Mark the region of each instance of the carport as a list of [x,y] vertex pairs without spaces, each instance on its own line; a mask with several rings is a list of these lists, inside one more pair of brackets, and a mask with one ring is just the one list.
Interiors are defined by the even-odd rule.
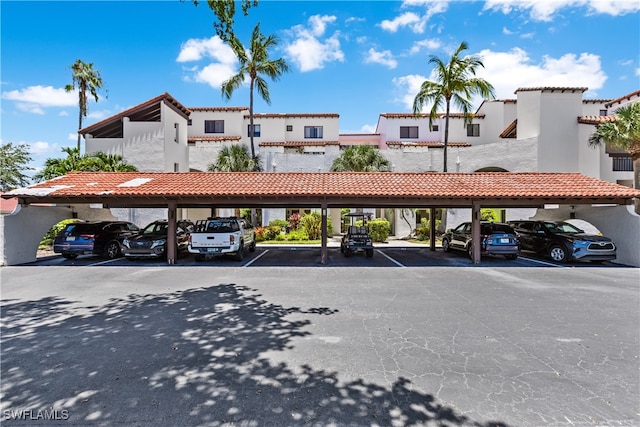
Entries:
[[[321,263],[326,264],[327,256],[326,233],[328,208],[390,207],[397,208],[472,208],[474,264],[480,263],[480,208],[542,207],[547,204],[631,204],[633,198],[640,197],[638,190],[574,173],[521,173],[501,172],[463,173],[321,172],[317,173],[201,172],[168,173],[156,172],[75,172],[57,178],[3,194],[3,198],[18,197],[20,204],[42,203],[65,204],[101,204],[106,208],[123,208],[154,207],[168,209],[169,224],[167,262],[172,264],[176,262],[175,242],[176,212],[178,208],[203,207],[228,208],[251,207],[259,208],[298,207],[320,208],[322,213],[322,230]],[[435,217],[431,214],[431,250],[435,250]]]

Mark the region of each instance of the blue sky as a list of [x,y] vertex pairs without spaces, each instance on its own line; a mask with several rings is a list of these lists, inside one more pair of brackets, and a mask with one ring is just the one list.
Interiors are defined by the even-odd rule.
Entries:
[[[292,69],[277,82],[270,82],[271,106],[256,96],[255,112],[339,113],[341,133],[373,133],[380,113],[409,112],[420,83],[430,76],[429,55],[435,55],[446,60],[462,41],[469,43],[468,53],[482,56],[485,67],[479,74],[494,85],[498,99],[515,98],[514,91],[520,87],[559,86],[588,86],[587,98],[613,99],[640,89],[640,3],[636,0],[585,0],[389,1],[294,1],[262,0],[247,16],[237,15],[235,29],[242,42],[247,44],[254,26],[260,21],[262,33],[276,35],[280,41],[271,58],[284,57]],[[249,106],[249,91],[245,88],[238,89],[229,102],[221,97],[220,84],[236,71],[238,65],[229,49],[216,38],[212,25],[214,17],[204,0],[197,8],[190,0],[157,1],[68,1],[1,1],[1,143],[29,144],[36,169],[41,167],[47,157],[62,157],[61,147],[76,146],[78,121],[77,94],[64,92],[64,87],[71,82],[70,66],[78,59],[91,63],[101,73],[105,86],[98,104],[91,100],[84,127],[166,92],[188,107],[219,106]]]

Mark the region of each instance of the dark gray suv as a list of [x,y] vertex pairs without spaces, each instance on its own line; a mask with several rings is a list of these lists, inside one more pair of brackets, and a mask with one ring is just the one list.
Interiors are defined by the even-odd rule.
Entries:
[[604,236],[588,234],[569,223],[561,221],[525,220],[521,221],[509,221],[519,235],[523,250],[532,251],[543,256],[547,256],[554,261],[563,263],[573,260],[601,262],[616,259],[616,246],[610,238]]
[[[481,222],[481,240],[480,244],[481,250],[481,255],[502,255],[507,259],[512,260],[517,259],[520,249],[520,245],[516,233],[510,225],[502,223]],[[449,230],[442,236],[442,246],[445,252],[453,250],[465,251],[473,259],[472,228],[472,222],[466,222],[461,224],[453,230]]]

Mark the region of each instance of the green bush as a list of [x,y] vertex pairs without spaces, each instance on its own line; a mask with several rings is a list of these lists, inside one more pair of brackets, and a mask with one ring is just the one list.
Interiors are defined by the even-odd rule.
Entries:
[[307,233],[310,240],[317,240],[321,238],[321,225],[322,220],[320,212],[313,212],[304,215],[300,220],[300,228]]
[[373,219],[367,222],[369,228],[370,236],[374,242],[384,242],[387,240],[390,233],[390,223],[387,219],[381,218],[376,218],[378,219]]
[[280,226],[276,225],[270,225],[266,227],[265,226],[265,230],[263,234],[264,236],[264,240],[276,240],[277,236],[281,235],[283,230],[284,229]]
[[307,232],[303,229],[299,229],[291,232],[286,235],[286,240],[291,241],[307,241],[309,240],[309,236]]
[[480,210],[481,220],[486,221],[492,222],[496,222],[499,218],[499,214],[496,210],[488,208],[486,208]]
[[[426,218],[422,218],[420,225],[415,229],[416,236],[419,240],[426,241],[430,240],[430,221]],[[436,227],[436,234],[440,226],[441,220],[436,219],[435,223]]]

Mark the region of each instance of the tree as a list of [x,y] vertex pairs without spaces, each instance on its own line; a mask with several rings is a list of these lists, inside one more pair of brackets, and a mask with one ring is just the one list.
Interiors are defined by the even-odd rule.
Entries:
[[254,87],[267,104],[271,104],[270,96],[267,82],[262,76],[269,77],[272,81],[277,81],[283,73],[289,71],[289,66],[283,58],[273,60],[269,58],[269,50],[278,45],[278,38],[272,35],[266,36],[260,32],[260,22],[254,28],[250,44],[250,49],[246,49],[235,35],[231,34],[230,46],[236,55],[240,63],[240,69],[236,74],[222,84],[222,94],[226,99],[230,99],[234,91],[243,85],[247,78],[249,82],[249,92],[250,96],[249,107],[249,115],[250,119],[249,130],[251,153],[251,157],[255,159],[254,132]]
[[331,171],[336,172],[352,171],[357,172],[385,172],[390,170],[390,164],[388,160],[383,157],[375,147],[368,145],[356,145],[347,147],[338,158],[335,159],[331,167]]
[[475,55],[462,57],[462,52],[468,48],[466,43],[462,42],[450,59],[448,63],[444,63],[441,59],[433,55],[430,56],[429,63],[435,66],[434,75],[435,81],[426,80],[421,86],[419,91],[414,99],[413,113],[416,118],[420,117],[423,106],[428,103],[433,103],[429,115],[429,128],[432,129],[434,120],[438,118],[438,110],[445,106],[445,126],[443,160],[444,164],[443,172],[447,172],[447,150],[449,134],[449,119],[452,103],[463,113],[465,125],[471,123],[473,116],[471,112],[471,98],[475,95],[480,95],[484,98],[494,98],[494,87],[482,78],[475,77],[478,67],[484,67],[480,56]]
[[628,151],[632,158],[634,173],[634,188],[640,189],[640,102],[634,102],[625,105],[619,108],[614,111],[615,120],[598,124],[594,133],[590,135],[588,142],[589,146],[595,148],[605,144]]
[[34,169],[27,166],[32,159],[28,151],[28,147],[26,144],[14,145],[11,143],[7,143],[0,146],[0,191],[7,191],[19,187],[23,187],[28,186],[30,179],[23,171],[32,170]]
[[208,169],[211,172],[250,172],[248,171],[258,172],[262,170],[261,168],[259,156],[251,157],[246,146],[247,145],[231,145],[223,148],[220,152],[215,163],[210,165]]
[[33,177],[37,181],[49,180],[58,176],[62,176],[70,172],[76,171],[99,172],[97,171],[112,172],[116,172],[137,171],[136,167],[125,162],[121,156],[117,155],[108,155],[101,152],[90,154],[80,155],[80,148],[64,147],[61,151],[67,154],[67,158],[48,158],[45,162],[45,167]]
[[[93,63],[85,63],[79,59],[71,66],[72,74],[72,83],[65,86],[66,92],[71,92],[77,89],[79,97],[79,123],[78,130],[82,129],[82,125],[83,117],[86,117],[88,109],[87,104],[87,90],[93,97],[97,103],[99,99],[98,90],[102,87],[103,83],[99,71],[93,69]],[[78,132],[77,147],[79,150],[81,137]]]
[[[233,26],[236,8],[236,4],[237,0],[208,0],[207,3],[216,16],[217,20],[213,25],[216,33],[224,42],[229,42],[233,36]],[[250,7],[258,5],[258,0],[242,0],[241,5],[244,15],[247,16]],[[197,7],[199,3],[198,0],[193,0],[193,2]]]

